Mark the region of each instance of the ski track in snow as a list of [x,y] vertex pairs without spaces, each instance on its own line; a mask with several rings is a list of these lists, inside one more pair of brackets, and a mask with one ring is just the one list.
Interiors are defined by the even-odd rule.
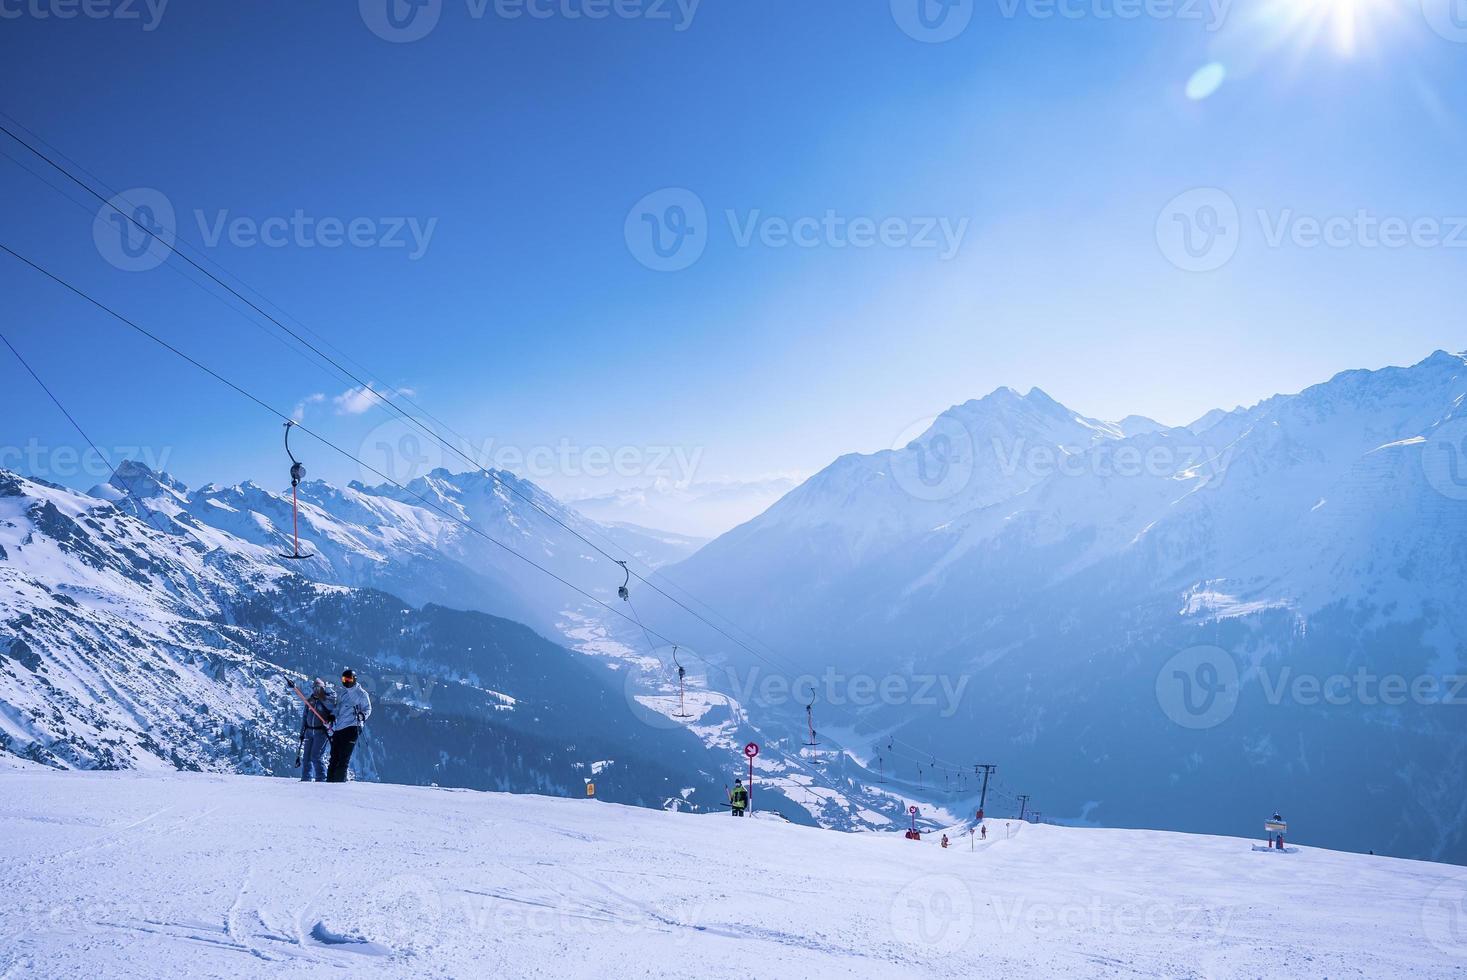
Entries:
[[1429,919],[1438,897],[1467,896],[1467,870],[1450,866],[1322,851],[1301,843],[1293,854],[1256,853],[1252,841],[1143,831],[1069,829],[989,820],[989,840],[939,848],[936,833],[915,844],[896,834],[840,834],[768,820],[667,813],[589,801],[360,783],[328,786],[281,779],[175,773],[67,773],[0,770],[0,834],[10,858],[0,879],[0,980],[24,977],[300,977],[367,971],[374,977],[725,977],[731,973],[784,978],[999,977],[1467,977],[1467,945],[1456,922]]

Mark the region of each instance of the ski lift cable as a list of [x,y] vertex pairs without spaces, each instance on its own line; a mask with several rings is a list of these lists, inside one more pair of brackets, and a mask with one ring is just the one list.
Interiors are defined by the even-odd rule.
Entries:
[[[610,604],[564,578],[527,556],[439,505],[416,491],[408,488],[304,424],[294,423],[296,427],[336,453],[366,469],[410,496],[415,497],[427,508],[461,524],[465,529],[514,556],[588,600],[629,622],[635,622],[647,635],[671,643],[664,635],[635,618],[630,618]],[[0,241],[0,250],[31,268],[131,329],[239,395],[283,421],[292,421],[288,415],[191,355],[85,292],[81,289]],[[819,775],[799,756],[786,756],[786,762],[814,776]],[[710,663],[695,654],[691,655],[706,663]]]
[[[687,604],[663,591],[657,584],[641,574],[627,568],[625,561],[616,558],[604,549],[589,539],[585,534],[573,527],[545,508],[541,503],[506,481],[497,473],[482,466],[478,462],[399,406],[373,384],[348,370],[319,347],[307,340],[276,317],[211,271],[185,251],[161,242],[153,231],[141,223],[131,214],[122,215],[142,232],[180,256],[194,268],[247,306],[285,332],[324,361],[330,364],[366,392],[449,450],[462,458],[477,471],[484,472],[501,485],[528,503],[535,509],[580,540],[604,557],[623,566],[628,572],[628,582],[633,574],[641,582],[689,614],[748,652],[777,667],[788,669],[791,665],[776,663],[718,625],[709,621],[705,616],[690,608]],[[0,123],[0,131],[27,149],[105,205],[110,206],[108,198],[102,196],[97,190],[68,170],[34,145],[20,136],[12,129]],[[244,283],[217,263],[205,257],[204,261],[244,284],[244,287],[261,298],[263,302],[269,302],[256,290]],[[681,587],[677,587],[679,591],[687,595],[701,606],[713,612],[712,607]],[[44,143],[41,139],[17,122],[9,114],[0,112],[8,120],[18,128],[26,129],[37,142]],[[93,176],[83,168],[68,159],[75,166],[103,188],[107,189],[106,184]],[[365,467],[401,489],[406,489],[373,467]],[[753,634],[742,627],[733,626],[752,638]],[[732,625],[734,621],[720,614],[714,613]],[[602,605],[607,605],[598,598],[587,596]],[[759,641],[761,645],[772,651],[768,644]],[[47,145],[59,156],[65,156]],[[318,333],[311,331],[314,336],[321,338]],[[278,304],[271,304],[279,309]],[[303,329],[310,329],[301,324]],[[317,438],[322,438],[312,431]],[[576,589],[584,594],[584,590]],[[911,746],[914,750],[919,747]],[[952,764],[956,767],[961,764]]]
[[[404,486],[302,423],[295,423],[297,427],[329,448],[419,500],[427,507],[445,516],[589,600],[630,622],[636,621],[613,606],[451,512],[433,503],[429,498]],[[289,416],[167,341],[92,297],[79,288],[40,266],[1,242],[0,249],[90,303],[260,407],[283,420],[288,420]],[[670,642],[653,628],[641,626],[649,634]]]
[[[499,484],[528,503],[535,509],[573,535],[604,557],[622,566],[627,573],[627,582],[633,575],[641,582],[688,613],[756,656],[762,656],[749,648],[747,644],[730,635],[716,624],[710,622],[701,614],[690,608],[686,604],[674,597],[669,595],[657,584],[639,572],[628,568],[626,561],[615,557],[587,537],[580,531],[566,523],[536,500],[512,484],[505,481],[498,473],[484,467],[429,427],[419,421],[393,402],[380,388],[385,386],[375,385],[347,369],[315,345],[311,343],[278,319],[205,267],[189,253],[194,249],[175,235],[175,242],[171,244],[161,242],[150,228],[138,221],[133,214],[125,214],[119,211],[138,230],[177,254],[194,268],[233,296],[292,337],[326,363],[331,365],[345,378],[369,393],[384,405],[391,409],[407,421],[412,423],[443,446],[463,459],[478,471],[486,473]],[[104,196],[93,187],[69,171],[49,155],[5,125],[0,123],[0,130],[49,165],[55,170],[106,206],[111,206],[112,200],[120,200],[124,204],[131,203],[115,193],[109,198]],[[77,170],[84,174],[93,182],[110,192],[110,187],[103,181],[50,144],[1,109],[0,115],[11,122],[16,128],[24,130],[35,142],[46,146],[54,155],[63,159]],[[199,259],[238,282],[265,302],[269,302],[259,291],[254,289],[238,277],[210,258],[201,254]],[[710,606],[683,588],[664,578],[670,585],[713,614],[724,620],[736,629],[740,628],[733,621],[718,613]],[[412,404],[429,417],[434,419],[448,431],[453,432],[451,428],[428,412],[410,398],[395,391],[403,400]],[[303,329],[319,339],[323,345],[331,346],[322,336],[282,310],[280,311]],[[365,373],[375,374],[362,366],[358,362],[352,361]],[[618,547],[601,535],[596,535],[613,548]],[[183,276],[199,288],[204,289],[202,285],[189,277]],[[352,360],[338,348],[332,348],[345,359]],[[775,667],[788,666],[775,663],[766,658],[760,657]],[[34,171],[27,167],[27,171],[41,179]],[[753,634],[741,629],[739,630],[752,638]],[[86,210],[85,206],[72,199],[74,203]],[[184,251],[179,245],[187,246],[189,251]],[[277,304],[269,303],[277,309],[281,309]],[[246,317],[252,324],[256,322]],[[297,351],[300,356],[306,356]],[[181,275],[181,271],[174,269]],[[236,311],[242,315],[241,311]]]
[[[162,266],[231,312],[297,357],[314,367],[320,367],[320,361],[312,358],[296,344],[290,342],[278,333],[274,332],[192,276],[186,273],[177,264],[164,262]],[[5,157],[89,216],[96,218],[97,210],[81,200],[72,192],[4,148],[0,146],[0,155]],[[188,244],[177,239],[170,251],[180,251],[179,246]],[[120,200],[124,203],[129,203],[120,195],[114,195],[107,200]],[[346,383],[351,383],[350,376],[336,371]],[[0,117],[10,118],[1,109]]]
[[[484,473],[509,490],[608,560],[621,563],[617,558],[546,508],[539,502],[484,466],[398,405],[369,381],[344,367],[335,359],[195,259],[186,251],[173,248],[158,238],[157,234],[130,214],[117,210],[123,217],[142,233],[177,254],[194,268],[260,315],[288,334],[324,361],[332,365],[360,388],[469,464],[475,471]],[[114,207],[110,200],[1,122],[0,131],[25,147],[107,206]],[[209,262],[223,271],[223,266]]]
[[[135,501],[140,508],[152,518],[159,515],[145,503],[119,474],[116,465],[105,455],[55,393],[39,375],[26,359],[4,334],[0,332],[0,339],[35,381],[71,425],[108,468],[113,480],[117,481],[124,493]],[[150,519],[147,523],[156,530],[167,534],[167,526],[160,527]]]
[[[343,360],[353,364],[365,373],[374,375],[378,373],[370,370],[323,336],[270,300],[240,277],[227,269],[187,241],[180,239],[168,248],[176,252],[186,249],[199,259],[225,274],[288,319],[305,332],[318,339],[322,345],[337,353]],[[131,204],[125,197],[115,192],[100,178],[10,114],[0,108],[0,117],[9,121],[11,125],[27,134],[34,142],[44,147],[109,194],[109,200],[116,199],[125,204]],[[186,276],[174,266],[164,263],[176,273],[244,319],[303,358],[305,354],[284,341],[279,335],[264,329],[262,325],[255,321],[192,278]],[[69,193],[12,155],[0,148],[0,154],[4,154],[19,166],[66,197],[88,214],[95,216],[95,209],[79,201]],[[387,390],[416,408],[425,415],[464,442],[468,440],[422,406],[415,402],[411,396],[389,385],[381,384],[378,390]],[[14,133],[1,127],[5,132],[70,180],[85,189],[89,195],[96,197],[95,192],[35,149],[33,145],[16,137]]]
[[[638,580],[689,614],[750,653],[777,667],[788,667],[788,664],[781,665],[774,662],[716,624],[709,621],[705,616],[690,608],[687,604],[675,597],[670,595],[647,577],[628,569],[624,560],[616,558],[603,548],[592,541],[583,533],[565,522],[558,516],[547,509],[539,502],[502,478],[498,473],[482,466],[475,460],[398,405],[375,385],[347,369],[320,348],[303,337],[269,312],[211,271],[185,251],[161,242],[153,231],[140,222],[131,213],[122,215],[142,232],[180,256],[194,268],[237,299],[295,339],[322,360],[331,365],[366,392],[396,413],[406,421],[414,425],[450,451],[462,458],[476,470],[487,474],[499,485],[504,487],[528,503],[535,509],[604,557],[623,566],[628,572],[628,582],[633,574]],[[102,196],[97,190],[68,170],[33,144],[20,136],[12,129],[0,123],[0,131],[27,149],[105,205],[111,206],[109,199]],[[732,619],[717,613],[705,602],[669,580],[665,580],[698,604],[732,625],[750,637],[757,640],[748,630],[734,625]],[[269,302],[256,290],[244,283],[217,263],[204,256],[204,261],[241,282],[244,287],[261,298],[262,302]],[[0,110],[0,114],[18,128],[25,129],[37,142],[44,143],[45,141],[20,124],[7,114]],[[69,159],[67,160],[105,189],[106,184]],[[375,468],[366,467],[371,471],[400,487],[402,486],[391,480]],[[327,343],[317,332],[309,331],[315,336]],[[46,143],[58,156],[65,156]],[[430,414],[420,406],[416,406],[426,415]],[[772,651],[768,644],[758,641],[763,646]],[[597,603],[606,605],[596,598]],[[310,330],[302,324],[302,329]],[[404,400],[412,401],[403,395]],[[271,304],[279,309],[278,304]],[[961,764],[953,764],[956,768]]]

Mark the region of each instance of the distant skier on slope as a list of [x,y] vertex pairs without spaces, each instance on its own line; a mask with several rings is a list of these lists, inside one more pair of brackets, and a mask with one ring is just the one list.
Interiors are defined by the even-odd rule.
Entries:
[[348,667],[342,671],[342,689],[334,698],[332,723],[334,731],[331,737],[331,754],[327,782],[346,782],[350,759],[359,738],[361,729],[371,714],[371,703],[367,692],[358,685],[354,671]]
[[332,720],[331,693],[322,678],[316,678],[313,683],[313,689],[302,710],[301,741],[302,766],[301,781],[326,781],[327,769],[323,756],[331,734],[326,724]]
[[734,787],[729,796],[732,813],[735,817],[743,817],[748,806],[749,798],[747,789],[743,785],[741,779],[736,779]]

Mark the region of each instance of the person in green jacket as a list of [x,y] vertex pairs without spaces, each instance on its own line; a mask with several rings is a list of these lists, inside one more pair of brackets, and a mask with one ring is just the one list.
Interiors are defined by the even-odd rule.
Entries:
[[747,790],[742,784],[741,779],[736,779],[734,787],[729,797],[732,814],[736,817],[744,817],[749,803],[749,795]]

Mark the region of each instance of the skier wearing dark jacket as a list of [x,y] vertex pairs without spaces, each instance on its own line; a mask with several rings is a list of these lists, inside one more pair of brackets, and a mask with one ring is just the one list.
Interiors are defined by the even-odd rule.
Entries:
[[327,777],[327,768],[323,757],[330,735],[327,724],[332,718],[329,689],[321,678],[315,678],[311,693],[303,710],[301,729],[302,767],[301,781],[325,781]]
[[329,782],[346,782],[350,759],[362,729],[371,712],[371,703],[368,694],[357,683],[354,671],[348,668],[342,672],[342,688],[337,694],[332,706],[334,717],[332,722],[334,731],[331,737],[331,755],[327,778]]

